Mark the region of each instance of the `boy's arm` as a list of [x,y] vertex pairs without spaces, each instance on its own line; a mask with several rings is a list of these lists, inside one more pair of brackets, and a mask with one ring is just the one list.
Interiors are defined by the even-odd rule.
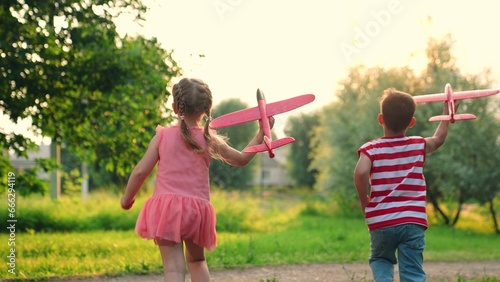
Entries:
[[354,171],[354,182],[357,192],[359,200],[363,214],[369,199],[369,184],[370,172],[372,164],[370,159],[364,153],[360,153],[358,161]]
[[[441,121],[438,126],[433,136],[425,138],[426,142],[426,153],[430,153],[436,151],[439,147],[443,145],[447,136],[448,133],[449,121]],[[444,103],[443,114],[444,115],[448,115],[449,113],[448,107],[447,103]],[[455,112],[457,108],[458,104],[455,100]]]
[[433,136],[425,138],[426,142],[426,153],[430,153],[436,151],[439,147],[443,145],[447,136],[448,129],[449,123],[448,121],[441,121],[436,130]]
[[121,200],[121,204],[122,208],[128,210],[133,206],[135,200],[135,196],[141,187],[143,183],[147,177],[151,172],[158,161],[157,136],[154,136],[151,141],[146,152],[142,158],[136,166],[132,172],[129,178],[125,192]]

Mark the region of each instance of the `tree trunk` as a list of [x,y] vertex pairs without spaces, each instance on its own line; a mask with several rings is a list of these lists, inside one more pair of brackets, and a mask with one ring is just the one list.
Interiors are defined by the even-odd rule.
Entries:
[[494,206],[494,198],[490,198],[488,201],[489,206],[489,210],[492,216],[494,226],[496,235],[497,234],[500,234],[500,231],[498,223],[496,216],[496,212]]
[[439,214],[444,221],[444,223],[447,227],[449,225],[450,221],[450,220],[448,217],[439,206],[439,203],[438,203],[434,193],[429,189],[427,190],[428,198],[428,199],[431,203],[433,207]]
[[60,146],[61,145],[57,144],[56,138],[52,138],[51,144],[50,147],[50,157],[54,159],[55,159],[56,165],[57,165],[55,169],[50,173],[50,197],[53,199],[57,199],[61,197],[61,168],[60,170],[61,162],[61,151]]
[[464,200],[462,194],[461,192],[458,200],[458,204],[457,211],[454,218],[452,223],[451,226],[455,226],[458,221],[459,217],[461,213],[463,202],[464,204]]
[[454,218],[452,224],[451,222],[451,226],[455,226],[458,221],[459,217],[461,213],[462,208],[462,204],[463,204],[461,200],[458,204],[457,211]]

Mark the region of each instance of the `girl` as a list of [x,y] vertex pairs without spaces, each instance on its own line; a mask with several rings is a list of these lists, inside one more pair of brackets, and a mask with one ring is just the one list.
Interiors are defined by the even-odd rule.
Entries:
[[[121,200],[122,208],[128,210],[134,203],[134,198],[146,178],[158,162],[155,188],[152,197],[146,201],[138,217],[135,230],[144,239],[154,239],[160,250],[164,269],[164,281],[185,281],[186,262],[192,281],[210,281],[204,249],[213,250],[216,245],[216,214],[210,201],[209,186],[209,165],[211,158],[217,158],[235,166],[244,166],[254,157],[255,153],[244,153],[231,147],[219,136],[208,128],[211,120],[212,96],[209,87],[199,79],[184,78],[173,86],[173,109],[179,120],[179,124],[167,127],[158,126],[146,152],[131,174],[124,194]],[[263,142],[263,132],[261,126],[256,136],[247,146],[253,146]],[[203,116],[207,117],[204,128],[200,126]],[[271,118],[271,126],[275,123]],[[184,258],[184,244],[186,249]]]

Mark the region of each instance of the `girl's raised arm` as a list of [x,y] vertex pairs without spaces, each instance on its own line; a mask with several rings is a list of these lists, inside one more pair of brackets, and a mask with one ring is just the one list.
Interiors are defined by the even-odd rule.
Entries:
[[[244,166],[250,162],[257,153],[247,153],[237,150],[233,148],[227,144],[223,144],[220,152],[223,159],[227,163],[234,166]],[[259,122],[259,130],[256,135],[253,139],[247,146],[248,147],[260,144],[262,143],[264,138],[264,134],[261,122]],[[270,127],[273,128],[275,120],[271,116],[269,120],[270,122]]]

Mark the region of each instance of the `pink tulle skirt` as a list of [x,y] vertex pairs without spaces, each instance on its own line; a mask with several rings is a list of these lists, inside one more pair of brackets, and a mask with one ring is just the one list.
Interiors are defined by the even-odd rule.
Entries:
[[196,244],[212,251],[217,246],[216,231],[216,216],[215,211],[211,203],[205,200],[170,194],[163,194],[161,195],[156,195],[146,201],[139,214],[136,224],[135,231],[141,237],[146,239],[167,240],[179,243],[185,240],[191,240]]

